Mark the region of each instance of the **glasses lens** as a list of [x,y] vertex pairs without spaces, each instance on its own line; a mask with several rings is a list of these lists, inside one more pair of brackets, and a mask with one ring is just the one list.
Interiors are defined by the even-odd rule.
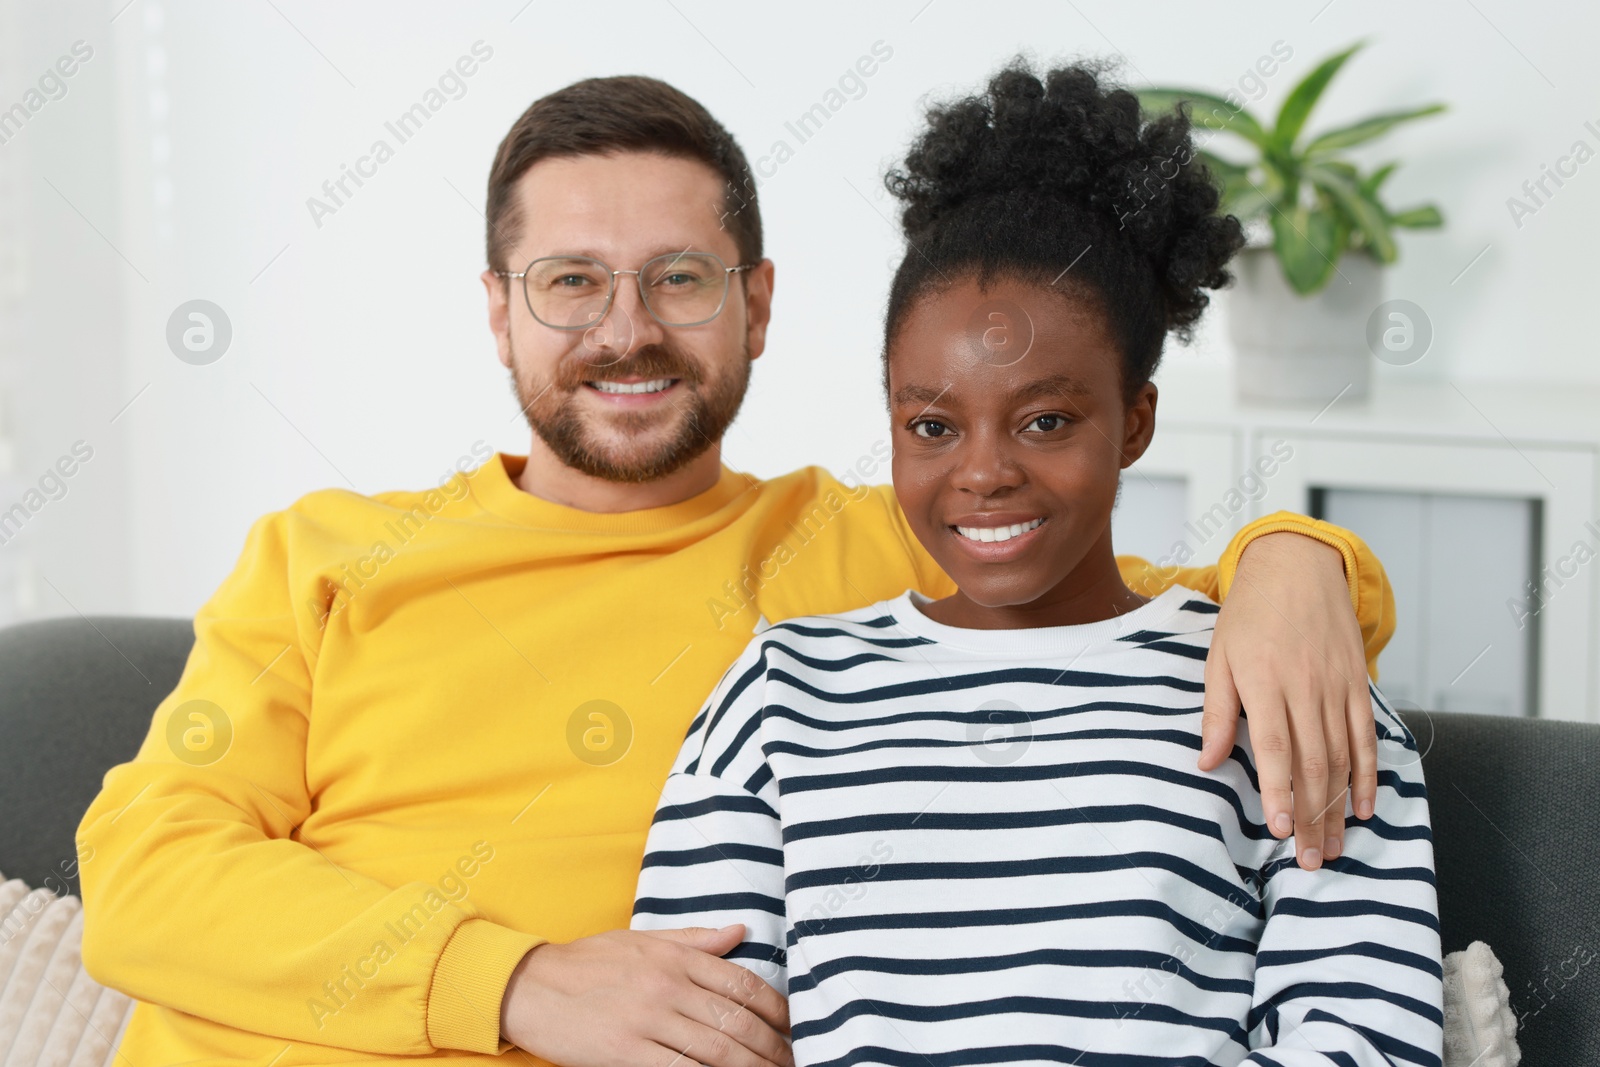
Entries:
[[609,270],[598,261],[581,257],[557,257],[536,260],[529,266],[524,280],[527,303],[532,314],[543,324],[559,328],[579,328],[588,326],[603,315],[610,299],[613,278]]
[[651,259],[641,270],[640,281],[645,300],[651,312],[668,325],[698,325],[715,317],[720,311],[727,291],[728,276],[721,258],[708,253],[675,253]]

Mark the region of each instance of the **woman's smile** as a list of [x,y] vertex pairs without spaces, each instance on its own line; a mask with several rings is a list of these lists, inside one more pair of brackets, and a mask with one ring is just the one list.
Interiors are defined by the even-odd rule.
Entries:
[[975,559],[984,562],[1008,562],[1030,550],[1041,539],[1040,528],[1047,520],[1042,516],[1013,521],[1008,515],[974,515],[950,524],[948,529],[954,533],[956,544]]

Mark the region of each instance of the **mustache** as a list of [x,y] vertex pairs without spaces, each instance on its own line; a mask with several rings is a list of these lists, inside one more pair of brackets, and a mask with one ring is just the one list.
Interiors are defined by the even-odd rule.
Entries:
[[690,385],[701,385],[702,375],[697,365],[689,358],[671,346],[658,344],[643,347],[623,360],[601,363],[580,359],[563,362],[558,370],[555,385],[569,391],[581,387],[585,382],[612,381],[635,377],[653,378],[677,378]]

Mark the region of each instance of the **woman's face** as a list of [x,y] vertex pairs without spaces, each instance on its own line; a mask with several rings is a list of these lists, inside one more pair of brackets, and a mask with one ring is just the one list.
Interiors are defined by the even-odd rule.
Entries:
[[980,609],[1067,602],[1082,591],[1068,580],[1103,538],[1109,563],[1109,527],[1121,470],[1142,455],[1153,433],[1156,389],[1146,383],[1129,405],[1124,399],[1120,354],[1097,307],[1041,285],[998,279],[982,289],[971,278],[919,299],[907,312],[888,350],[895,492],[916,536],[969,600]]

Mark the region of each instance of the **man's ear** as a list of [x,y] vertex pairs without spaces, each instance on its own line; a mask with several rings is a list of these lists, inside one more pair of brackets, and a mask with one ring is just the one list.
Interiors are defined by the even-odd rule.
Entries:
[[490,328],[496,339],[499,360],[504,367],[510,369],[512,365],[512,351],[509,333],[509,298],[511,289],[510,280],[499,277],[489,268],[479,275],[486,291],[488,316]]
[[758,358],[764,350],[768,324],[770,319],[775,273],[773,260],[763,259],[759,265],[741,275],[745,279],[747,330],[747,341],[751,360]]
[[1125,417],[1121,467],[1125,469],[1142,457],[1153,438],[1158,391],[1154,384],[1146,382],[1138,391],[1133,402],[1128,407]]

